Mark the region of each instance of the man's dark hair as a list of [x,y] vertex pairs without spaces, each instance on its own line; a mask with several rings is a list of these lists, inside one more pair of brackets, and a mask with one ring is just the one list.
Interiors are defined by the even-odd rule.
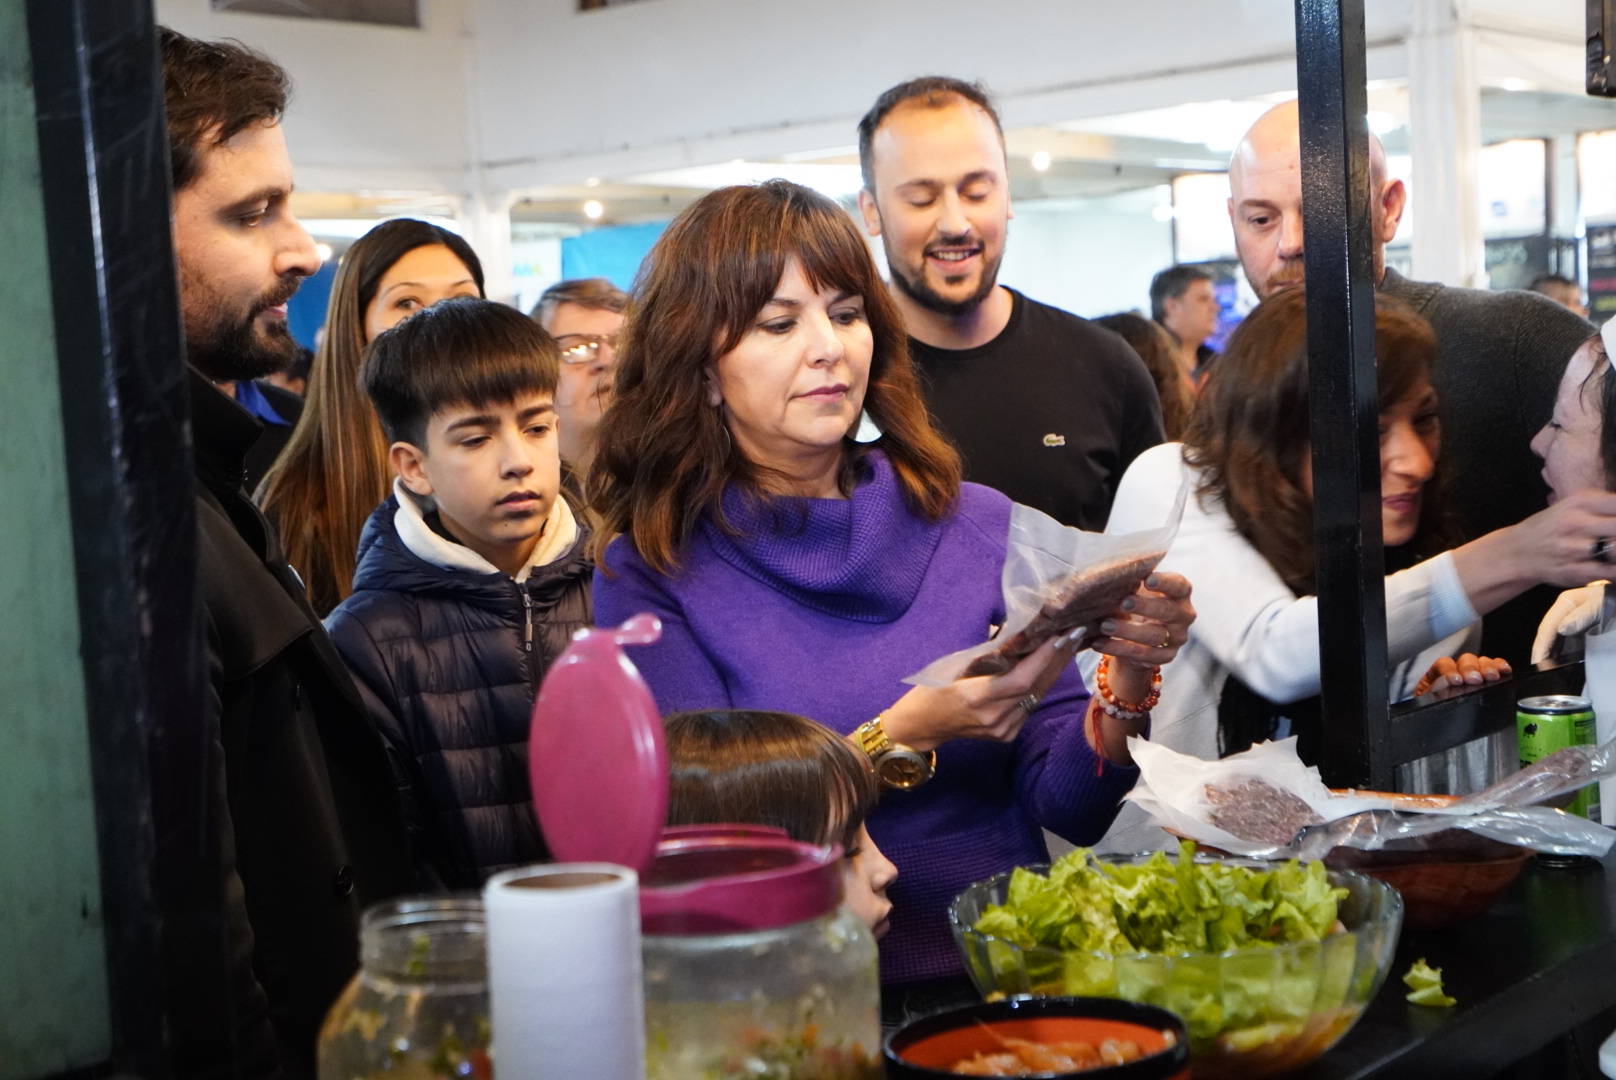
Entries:
[[425,448],[427,426],[434,413],[457,404],[475,407],[515,402],[521,395],[555,393],[559,376],[559,352],[553,340],[532,319],[501,303],[475,298],[455,298],[428,307],[378,336],[370,346],[360,369],[360,381],[374,405],[387,439]]
[[193,182],[201,171],[201,148],[224,143],[257,122],[278,122],[285,110],[291,84],[285,71],[268,57],[235,41],[200,41],[159,26],[173,191],[179,192]]
[[1554,289],[1571,289],[1580,291],[1580,287],[1577,282],[1565,276],[1555,273],[1542,273],[1533,278],[1528,287],[1530,291],[1538,292],[1547,295]]
[[586,309],[624,313],[630,297],[604,276],[562,281],[546,289],[531,312],[531,318],[542,326],[547,323],[561,304],[570,303]]
[[1159,272],[1153,277],[1149,292],[1151,304],[1152,318],[1159,323],[1164,323],[1166,317],[1165,304],[1168,299],[1179,299],[1191,285],[1198,281],[1214,281],[1213,276],[1201,267],[1184,264],[1179,264]]
[[860,121],[858,127],[858,146],[864,186],[874,194],[873,161],[872,149],[874,136],[887,116],[900,105],[917,100],[927,108],[940,109],[963,100],[980,108],[991,118],[1003,145],[1003,132],[1001,122],[989,92],[980,82],[970,82],[946,76],[926,76],[907,81],[885,91]]

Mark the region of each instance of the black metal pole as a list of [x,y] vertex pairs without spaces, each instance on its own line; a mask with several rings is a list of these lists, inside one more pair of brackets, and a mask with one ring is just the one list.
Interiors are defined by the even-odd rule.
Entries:
[[174,969],[206,972],[223,991],[226,963],[222,882],[209,872],[208,744],[201,729],[205,679],[184,351],[170,230],[170,190],[165,113],[151,0],[26,0],[65,445],[102,884],[113,1043],[110,1069],[123,1076],[168,1076],[166,991]]
[[1392,781],[1378,440],[1378,393],[1374,343],[1375,333],[1363,0],[1296,0],[1296,24],[1316,551],[1322,682],[1323,758],[1319,764],[1329,784],[1389,788]]

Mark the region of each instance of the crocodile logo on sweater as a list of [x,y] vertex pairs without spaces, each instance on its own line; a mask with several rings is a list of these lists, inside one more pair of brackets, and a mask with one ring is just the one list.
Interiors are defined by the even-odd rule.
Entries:
[[1061,447],[1065,445],[1066,441],[1065,436],[1057,434],[1051,433],[1043,436],[1042,442],[1045,447]]

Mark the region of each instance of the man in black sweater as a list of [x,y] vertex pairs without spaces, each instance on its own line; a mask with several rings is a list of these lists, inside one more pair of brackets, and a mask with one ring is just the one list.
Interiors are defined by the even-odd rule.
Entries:
[[[173,1074],[178,1077],[313,1078],[318,1025],[357,966],[359,907],[410,889],[410,853],[386,751],[342,662],[281,553],[277,535],[242,490],[246,458],[263,425],[214,384],[255,379],[286,365],[296,347],[285,326],[285,302],[320,264],[312,241],[288,210],[293,175],[279,121],[287,94],[286,74],[271,61],[237,44],[198,42],[165,29],[160,34],[174,191],[173,231],[190,376],[200,571],[204,597],[210,694],[192,741],[206,752],[209,769],[209,855],[192,866],[162,868],[172,946],[165,960]],[[219,940],[204,933],[222,908],[230,955],[217,964]]]
[[[1410,305],[1434,327],[1440,352],[1434,379],[1441,403],[1442,449],[1452,495],[1467,541],[1520,520],[1546,507],[1548,492],[1529,442],[1550,418],[1560,379],[1574,350],[1594,332],[1588,322],[1544,296],[1522,290],[1495,292],[1412,281],[1385,266],[1384,247],[1394,238],[1407,199],[1403,182],[1387,175],[1384,149],[1370,134],[1373,264],[1379,290]],[[1299,120],[1295,101],[1280,104],[1259,118],[1236,149],[1230,165],[1230,213],[1242,268],[1260,298],[1303,280]],[[1525,671],[1538,621],[1554,598],[1554,589],[1536,588],[1486,616],[1482,648]]]
[[934,420],[962,451],[967,480],[991,486],[1072,526],[1103,530],[1119,480],[1135,456],[1164,439],[1159,397],[1147,368],[1121,337],[1084,319],[1025,297],[997,283],[1010,214],[1009,180],[1002,131],[992,102],[980,85],[943,77],[923,77],[884,92],[858,126],[864,186],[858,198],[868,233],[882,238],[891,273],[893,294],[909,329],[909,342]]

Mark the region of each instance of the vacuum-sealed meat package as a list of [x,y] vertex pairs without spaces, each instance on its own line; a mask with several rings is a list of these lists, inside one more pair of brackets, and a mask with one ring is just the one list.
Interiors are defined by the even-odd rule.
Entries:
[[1016,503],[1012,509],[1006,560],[1001,577],[1005,619],[997,631],[981,644],[944,656],[904,681],[937,688],[962,677],[1002,674],[1053,637],[1082,630],[1080,649],[1102,636],[1098,626],[1154,571],[1176,536],[1189,485],[1184,484],[1161,528],[1120,535],[1092,533],[1063,525],[1038,510]]

